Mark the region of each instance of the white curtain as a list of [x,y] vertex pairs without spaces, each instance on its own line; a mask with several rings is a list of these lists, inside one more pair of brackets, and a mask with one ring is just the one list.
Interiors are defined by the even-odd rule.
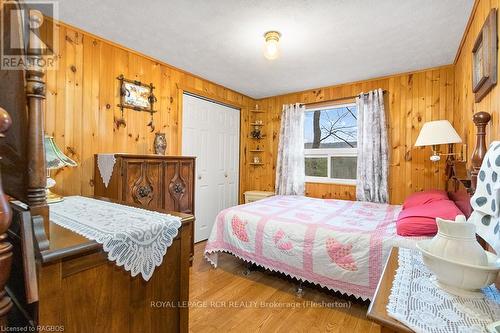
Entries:
[[281,123],[277,158],[276,179],[276,193],[279,195],[304,195],[305,182],[304,147],[304,116],[305,106],[298,104],[292,104],[290,105],[283,105],[283,109]]
[[357,175],[356,194],[357,200],[384,203],[388,202],[388,150],[387,131],[383,93],[382,88],[365,94],[361,94],[356,99],[358,114],[357,124],[358,128],[358,144]]

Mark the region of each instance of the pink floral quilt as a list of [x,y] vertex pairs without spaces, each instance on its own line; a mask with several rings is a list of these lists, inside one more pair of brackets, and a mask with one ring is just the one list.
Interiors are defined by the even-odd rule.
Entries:
[[396,235],[395,222],[401,206],[351,201],[320,199],[297,196],[275,196],[266,199],[243,205],[232,207],[221,211],[218,215],[205,249],[205,257],[216,267],[219,252],[228,252],[244,260],[274,271],[280,272],[295,278],[317,284],[330,289],[365,299],[371,299],[374,293],[391,246],[413,246],[413,242],[409,242]]

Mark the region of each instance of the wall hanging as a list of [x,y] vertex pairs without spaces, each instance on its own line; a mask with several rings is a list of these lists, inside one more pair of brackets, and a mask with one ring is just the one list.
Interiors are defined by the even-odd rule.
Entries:
[[476,103],[480,102],[497,83],[497,10],[492,8],[476,39],[472,52],[472,89],[475,94],[475,101]]
[[121,114],[121,118],[115,120],[116,127],[118,128],[122,126],[126,128],[126,122],[124,118],[124,108],[128,108],[136,111],[149,112],[151,117],[150,122],[146,125],[151,128],[149,132],[154,132],[155,128],[153,116],[157,111],[154,108],[154,104],[157,100],[153,92],[155,88],[152,83],[148,84],[144,84],[139,81],[126,79],[123,75],[119,75],[117,78],[120,82],[120,102],[117,106],[120,108]]

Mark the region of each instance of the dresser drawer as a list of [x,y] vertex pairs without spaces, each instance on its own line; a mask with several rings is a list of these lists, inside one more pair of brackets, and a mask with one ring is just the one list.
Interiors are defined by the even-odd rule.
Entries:
[[162,176],[163,172],[163,166],[162,161],[148,160],[144,160],[124,159],[122,163],[123,184],[122,191],[122,197],[125,202],[135,203],[150,208],[163,208],[162,202],[163,182]]

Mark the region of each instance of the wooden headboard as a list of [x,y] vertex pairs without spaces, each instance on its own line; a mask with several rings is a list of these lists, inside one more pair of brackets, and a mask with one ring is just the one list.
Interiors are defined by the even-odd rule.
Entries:
[[470,204],[470,197],[474,194],[477,183],[477,176],[478,174],[487,150],[486,139],[486,128],[491,118],[490,114],[485,112],[479,112],[473,115],[473,121],[476,127],[476,141],[470,162],[470,166],[468,169],[465,162],[454,162],[454,167],[453,172],[449,173],[449,178],[447,182],[447,188],[450,199],[452,199],[461,211],[468,217],[472,214],[472,208]]
[[486,138],[486,128],[491,119],[491,115],[486,112],[479,112],[473,115],[473,121],[476,126],[476,141],[474,150],[471,159],[471,189],[473,194],[475,190],[477,183],[477,177],[481,167],[482,163],[487,151]]
[[[467,170],[466,164],[457,166],[456,170],[461,168],[465,172],[456,171],[449,174],[450,176],[447,185],[448,194],[450,198],[466,216],[468,218],[471,214],[473,210],[470,203],[470,200],[475,191],[477,183],[477,177],[481,167],[482,163],[487,151],[486,136],[486,128],[491,119],[491,115],[486,112],[479,112],[473,115],[473,121],[476,127],[476,140],[474,150],[472,155],[470,168]],[[477,236],[480,243],[485,249],[491,252],[495,252],[481,237]]]

